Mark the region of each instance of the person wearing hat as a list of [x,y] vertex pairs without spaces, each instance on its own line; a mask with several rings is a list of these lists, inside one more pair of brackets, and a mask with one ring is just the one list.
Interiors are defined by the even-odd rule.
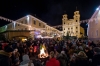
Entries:
[[100,66],[100,47],[96,47],[92,50],[94,51],[94,55],[92,61],[92,66]]
[[8,45],[4,47],[4,50],[0,50],[0,66],[12,66],[10,58],[12,55],[12,53],[13,49]]
[[56,61],[55,55],[53,51],[51,51],[50,54],[50,59],[46,64],[46,66],[60,66],[60,63],[57,59]]

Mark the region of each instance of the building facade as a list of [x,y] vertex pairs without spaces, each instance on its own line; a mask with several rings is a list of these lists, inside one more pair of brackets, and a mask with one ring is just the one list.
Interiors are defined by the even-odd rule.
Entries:
[[[62,21],[63,34],[65,37],[68,33],[70,36],[77,36],[78,38],[82,36],[83,34],[84,36],[84,30],[80,25],[80,15],[79,11],[75,11],[74,14],[73,19],[68,19],[67,14],[64,14],[62,20]],[[82,31],[82,32],[81,33],[81,31]]]
[[24,31],[30,31],[29,34],[30,32],[29,36],[33,37],[31,38],[36,38],[36,37],[41,35],[41,37],[47,36],[52,37],[57,36],[61,36],[62,35],[61,31],[58,30],[50,26],[46,23],[39,19],[31,15],[27,15],[27,16],[21,18],[17,20],[16,20],[13,22],[2,27],[0,27],[0,32],[11,31],[21,31],[19,32]]
[[92,40],[100,40],[100,5],[90,19],[88,23],[88,27],[87,32],[88,38]]

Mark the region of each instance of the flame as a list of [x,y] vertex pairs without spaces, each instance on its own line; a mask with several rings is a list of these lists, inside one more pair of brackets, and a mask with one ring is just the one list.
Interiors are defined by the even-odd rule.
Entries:
[[48,53],[46,51],[45,53],[45,49],[42,45],[42,49],[40,51],[39,58],[47,58],[48,57]]
[[40,51],[40,55],[43,54],[45,54],[43,46],[42,49]]

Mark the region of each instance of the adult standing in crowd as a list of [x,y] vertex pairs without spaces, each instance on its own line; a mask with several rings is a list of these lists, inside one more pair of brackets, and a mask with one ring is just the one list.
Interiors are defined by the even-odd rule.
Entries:
[[60,66],[60,62],[57,60],[55,60],[57,59],[53,57],[55,57],[54,53],[55,54],[52,50],[50,53],[50,59],[51,60],[47,61],[46,66]]
[[0,66],[12,66],[11,59],[10,58],[12,54],[13,49],[8,45],[6,46],[5,46],[4,50],[0,50]]
[[94,51],[94,55],[92,61],[92,66],[100,66],[100,47],[96,47],[92,50]]

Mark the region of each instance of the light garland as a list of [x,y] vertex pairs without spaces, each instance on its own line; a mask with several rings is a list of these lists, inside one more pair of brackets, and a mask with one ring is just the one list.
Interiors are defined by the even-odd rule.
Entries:
[[[46,28],[36,28],[36,27],[31,27],[30,25],[25,24],[0,16],[0,19],[3,20],[13,23],[15,22],[16,24],[19,24],[23,26],[25,26],[29,28],[29,30],[37,30],[37,31],[43,31],[43,30],[46,30]],[[57,30],[58,31],[57,29],[54,28],[54,27],[51,27],[53,30]],[[50,26],[49,27],[50,27]]]
[[[80,24],[83,23],[89,23],[90,22],[100,20],[97,18],[93,18],[91,19],[82,20],[81,19]],[[63,25],[59,25],[55,26],[52,27],[56,28],[63,27],[61,26]]]
[[[43,28],[41,28],[31,27],[30,25],[22,24],[24,23],[17,22],[13,20],[0,16],[0,19],[3,20],[10,22],[16,22],[16,23],[24,26],[29,27],[30,30],[37,30],[41,31],[42,30],[47,30]],[[82,20],[81,19],[80,24],[83,23],[88,23],[89,22],[98,20],[98,18],[93,18],[91,19]],[[62,25],[58,25],[56,26],[52,26],[53,28],[57,28],[62,27]]]
[[24,24],[19,22],[17,22],[13,20],[0,16],[0,19],[3,20],[10,22],[16,22],[18,24],[28,27],[31,29],[36,30],[40,30],[41,28],[32,27],[29,25]]

